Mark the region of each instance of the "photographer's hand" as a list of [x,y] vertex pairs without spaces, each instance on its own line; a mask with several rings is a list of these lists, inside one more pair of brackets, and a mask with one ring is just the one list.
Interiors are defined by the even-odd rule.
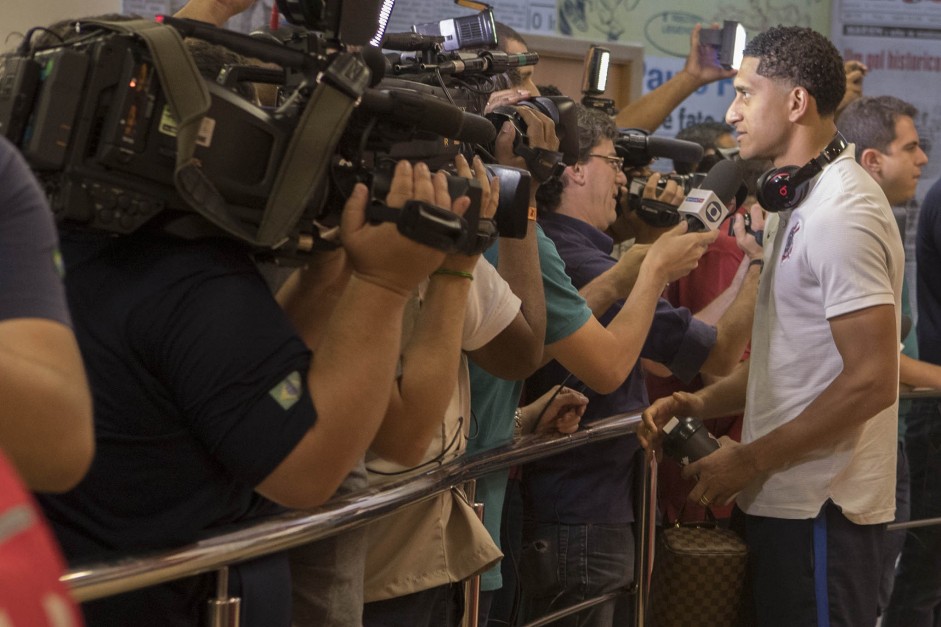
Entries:
[[836,112],[837,118],[845,107],[863,95],[863,79],[868,71],[868,67],[860,61],[845,61],[844,67],[846,76],[846,89],[843,98],[837,107]]
[[588,403],[588,398],[583,394],[565,386],[556,394],[558,386],[554,386],[534,402],[521,408],[521,433],[547,434],[551,433],[568,434],[573,433],[577,430]]
[[744,214],[736,213],[733,218],[733,231],[739,248],[752,260],[759,260],[763,258],[763,242],[757,241],[760,236],[763,241],[764,225],[764,213],[759,204],[755,203],[748,209],[750,218],[750,228],[746,230]]
[[681,220],[677,225],[659,237],[647,253],[645,264],[651,264],[651,268],[659,279],[666,283],[673,281],[687,274],[698,266],[698,261],[706,251],[709,245],[717,239],[719,231],[709,231],[697,233],[687,233],[688,226],[685,220]]
[[484,115],[491,112],[497,107],[501,106],[514,105],[520,101],[528,99],[532,94],[527,90],[515,88],[492,92],[484,109]]
[[[527,126],[527,135],[529,146],[535,148],[543,148],[554,151],[559,148],[559,140],[555,131],[555,125],[552,120],[542,113],[530,107],[514,107]],[[500,164],[515,167],[526,168],[525,161],[513,151],[516,130],[511,122],[506,121],[501,128],[495,144],[495,156]]]
[[[737,70],[723,68],[718,62],[716,50],[712,47],[700,43],[700,33],[703,28],[702,24],[697,24],[692,30],[690,40],[690,50],[686,62],[682,71],[695,80],[701,86],[723,79],[733,77],[737,74]],[[720,27],[717,23],[712,27]]]
[[670,113],[684,100],[700,88],[714,81],[734,77],[738,71],[724,69],[718,63],[714,49],[700,44],[700,32],[703,26],[698,24],[692,28],[690,50],[683,70],[674,74],[669,80],[623,107],[619,112],[616,120],[619,127],[643,128],[652,131],[658,128]]
[[[499,200],[499,178],[494,178],[492,182],[488,178],[486,168],[479,157],[474,156],[474,170],[472,171],[464,155],[458,155],[455,159],[456,172],[459,176],[469,179],[475,179],[482,188],[480,218],[492,218],[495,213]],[[456,253],[447,256],[441,266],[447,269],[468,272],[472,272],[480,255],[468,255],[461,253]],[[463,215],[463,209],[459,212]]]
[[668,177],[662,191],[658,191],[658,184],[662,177],[661,172],[653,172],[648,178],[644,188],[642,198],[655,200],[678,207],[685,198],[685,194],[683,190],[676,181]]
[[[368,199],[368,190],[363,184],[357,184],[344,208],[341,225],[341,240],[357,277],[406,296],[444,260],[445,253],[409,239],[399,233],[395,224],[387,222],[372,226],[366,220],[365,211]],[[415,199],[437,205],[442,189],[447,200],[447,183],[443,173],[439,173],[433,178],[426,164],[420,162],[414,166],[402,159],[396,166],[386,203],[390,207],[401,208],[408,199]],[[467,196],[452,202],[452,208],[462,214],[469,203]]]

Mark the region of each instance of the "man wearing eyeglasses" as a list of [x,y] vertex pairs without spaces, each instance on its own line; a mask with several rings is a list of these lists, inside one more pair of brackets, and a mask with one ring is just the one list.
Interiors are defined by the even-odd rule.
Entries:
[[[631,279],[628,265],[610,257],[613,241],[604,231],[615,219],[618,189],[627,182],[613,143],[618,134],[613,122],[601,112],[578,107],[580,150],[578,161],[566,168],[560,180],[545,182],[537,193],[542,228],[555,243],[569,276],[603,326],[629,307],[634,308],[633,327],[642,336],[640,356],[661,363],[686,382],[702,371],[722,376],[733,369],[749,338],[760,266],[750,267],[741,291],[715,328],[694,318],[688,309],[672,307],[658,296],[663,289],[645,290],[636,274]],[[632,435],[591,444],[526,465],[521,475],[526,512],[521,567],[523,621],[527,621],[598,595],[626,588],[633,581],[633,469],[639,441]],[[577,362],[570,359],[563,365],[553,360],[526,381],[526,398],[533,398],[564,379],[567,386],[584,391],[589,400],[581,425],[616,414],[640,410],[648,404],[641,366],[636,362],[625,382],[603,394],[586,388],[575,376]],[[620,600],[607,602],[556,623],[561,625],[604,626],[630,624],[629,604]],[[679,245],[693,241],[703,249],[716,239],[717,233],[684,235],[685,221],[663,236]],[[751,256],[760,256],[760,248],[738,223],[736,234]],[[574,335],[547,347],[546,356],[562,355]]]

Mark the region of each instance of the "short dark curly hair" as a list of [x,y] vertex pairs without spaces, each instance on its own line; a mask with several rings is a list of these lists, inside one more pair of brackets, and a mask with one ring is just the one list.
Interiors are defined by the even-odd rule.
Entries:
[[[617,126],[611,118],[598,109],[590,108],[576,103],[579,143],[578,162],[583,163],[587,162],[594,148],[605,139],[616,140],[618,136]],[[536,191],[537,208],[542,212],[553,212],[559,208],[564,184],[561,178],[554,178],[544,182]]]
[[825,116],[834,114],[845,93],[846,81],[843,59],[834,45],[821,34],[809,28],[792,26],[775,26],[757,35],[747,42],[743,52],[744,56],[759,58],[757,74],[768,78],[785,80],[796,86],[805,88],[816,101],[818,113]]

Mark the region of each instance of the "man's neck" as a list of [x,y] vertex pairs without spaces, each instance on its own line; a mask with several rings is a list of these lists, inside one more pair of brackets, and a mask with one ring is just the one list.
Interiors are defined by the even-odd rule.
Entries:
[[786,152],[774,160],[774,166],[781,167],[794,165],[801,166],[818,157],[821,153],[833,139],[837,131],[834,119],[831,115],[820,119],[813,124],[799,125],[794,132]]

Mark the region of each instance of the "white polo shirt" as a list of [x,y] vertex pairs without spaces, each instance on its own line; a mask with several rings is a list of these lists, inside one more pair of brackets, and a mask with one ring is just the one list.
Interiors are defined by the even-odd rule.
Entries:
[[[840,373],[844,364],[832,338],[828,319],[877,305],[895,304],[898,328],[904,255],[897,225],[885,196],[876,183],[853,159],[855,146],[851,145],[812,182],[807,198],[796,209],[771,217],[766,232],[775,231],[771,245],[765,247],[765,266],[760,283],[753,333],[742,442],[752,442],[800,414]],[[892,521],[894,513],[898,402],[874,416],[841,442],[748,485],[738,497],[739,506],[748,514],[789,519],[815,518],[826,499],[832,499],[850,520],[860,525]],[[898,355],[894,361],[885,364],[885,376],[898,380]]]

